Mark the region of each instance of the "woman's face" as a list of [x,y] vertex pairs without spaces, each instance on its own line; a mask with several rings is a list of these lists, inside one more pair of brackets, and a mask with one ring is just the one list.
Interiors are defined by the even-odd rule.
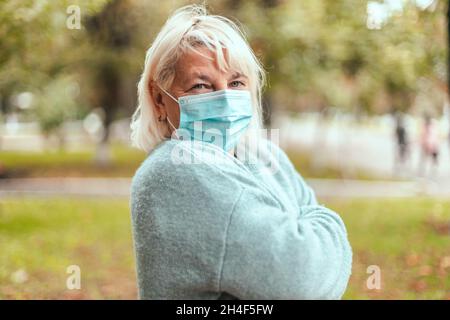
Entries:
[[[177,99],[182,96],[193,95],[226,89],[239,90],[249,90],[247,77],[236,70],[228,70],[225,72],[220,71],[214,53],[204,47],[195,48],[204,55],[201,55],[193,51],[188,52],[181,57],[176,65],[175,74],[175,78],[172,85],[168,90],[171,95]],[[168,117],[173,125],[178,129],[179,123],[180,113],[178,104],[158,87],[153,85],[151,92],[157,115],[164,119]],[[169,135],[174,129],[168,126]],[[209,57],[209,59],[203,56]]]

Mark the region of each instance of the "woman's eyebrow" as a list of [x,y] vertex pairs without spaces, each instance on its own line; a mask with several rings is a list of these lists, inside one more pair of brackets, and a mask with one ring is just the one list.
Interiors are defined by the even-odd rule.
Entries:
[[208,75],[196,72],[195,71],[192,75],[192,78],[199,79],[206,81],[211,82],[211,80],[209,76]]
[[244,77],[242,78],[248,78],[247,76],[239,72],[235,72],[231,77],[229,80],[229,81],[234,80],[238,78]]
[[[208,75],[202,73],[196,72],[195,71],[192,75],[192,78],[195,79],[200,79],[205,81],[212,82],[211,79]],[[229,81],[235,80],[235,79],[243,77],[244,78],[248,78],[247,76],[240,72],[236,72],[230,77]]]

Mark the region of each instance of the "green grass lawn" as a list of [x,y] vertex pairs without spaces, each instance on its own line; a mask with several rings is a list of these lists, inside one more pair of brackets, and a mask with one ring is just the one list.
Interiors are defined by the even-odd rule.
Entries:
[[[99,166],[94,163],[94,150],[76,151],[66,151],[62,150],[42,153],[32,152],[2,151],[0,154],[0,179],[4,170],[3,176],[12,178],[17,177],[131,177],[145,157],[146,153],[122,144],[115,144],[111,146],[112,160],[111,164],[107,166]],[[311,155],[303,151],[297,150],[288,150],[287,152],[292,162],[305,178],[329,178],[333,179],[346,178],[369,180],[378,179],[376,177],[360,170],[356,170],[353,172],[344,172],[340,169],[329,165],[321,166],[317,166]]]
[[110,165],[106,166],[100,166],[95,163],[94,158],[94,150],[72,151],[61,150],[50,152],[32,152],[2,151],[0,154],[0,163],[3,167],[4,175],[11,178],[18,177],[123,177],[132,176],[139,165],[145,158],[145,153],[134,148],[119,144],[115,144],[111,146],[112,161]]
[[[406,198],[408,199],[354,200],[337,200],[325,202],[329,207],[340,213],[346,224],[350,240],[354,253],[352,279],[345,295],[345,299],[450,299],[450,201],[439,200],[426,198]],[[366,282],[369,275],[366,268],[371,265],[378,265],[381,270],[381,290],[367,290]]]
[[[13,198],[0,201],[0,299],[87,299],[136,298],[135,272],[128,203],[128,199],[42,198]],[[448,222],[450,218],[450,201],[411,198],[400,200],[325,200],[326,204],[340,213],[347,225],[349,236],[354,252],[353,274],[344,299],[450,299],[450,236],[448,232]],[[81,268],[81,290],[70,291],[66,289],[66,267],[76,264]],[[377,265],[381,268],[382,290],[370,290],[366,289],[367,269],[368,265]]]
[[[134,262],[128,202],[124,200],[109,199],[105,200],[56,198],[52,199],[29,199],[0,200],[0,299],[28,299],[32,298],[45,299],[71,299],[136,298]],[[81,269],[81,290],[70,291],[65,289],[67,276],[66,270],[69,265],[78,265]],[[26,272],[28,280],[24,281],[16,276]]]

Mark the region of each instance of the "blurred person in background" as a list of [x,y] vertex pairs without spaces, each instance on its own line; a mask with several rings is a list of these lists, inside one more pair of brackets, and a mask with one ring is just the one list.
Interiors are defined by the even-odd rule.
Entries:
[[[338,214],[318,203],[314,192],[297,172],[284,152],[268,140],[262,142],[254,161],[250,163],[235,152],[248,128],[259,128],[261,121],[261,93],[264,77],[263,70],[239,27],[226,17],[208,14],[203,6],[194,5],[181,8],[170,17],[147,52],[144,69],[138,88],[139,104],[131,123],[133,144],[149,153],[133,178],[130,201],[139,293],[140,299],[340,299],[346,288],[351,272],[352,254],[344,224]],[[231,129],[230,137],[225,133],[223,144],[216,145],[207,139],[208,133],[196,126],[196,122],[216,131],[225,128]],[[203,153],[212,152],[220,161],[220,165],[195,159]],[[195,158],[193,162],[174,162],[177,152],[185,152]],[[265,156],[276,161],[277,172],[267,172]],[[178,138],[183,132],[192,133],[186,141]]]
[[394,133],[396,146],[396,150],[394,164],[394,174],[397,174],[399,169],[401,170],[404,169],[405,164],[409,157],[409,146],[408,135],[406,125],[403,114],[399,112],[395,116],[395,128]]
[[439,150],[439,134],[437,125],[435,121],[429,114],[425,114],[423,117],[422,127],[419,133],[420,152],[419,167],[418,172],[419,176],[427,177],[427,167],[429,163],[431,168],[430,171],[431,177],[435,177],[437,173],[438,166]]

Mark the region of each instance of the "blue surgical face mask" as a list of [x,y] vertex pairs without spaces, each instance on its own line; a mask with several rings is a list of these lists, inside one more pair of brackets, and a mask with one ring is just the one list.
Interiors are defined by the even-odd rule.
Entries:
[[197,140],[212,143],[228,151],[236,146],[240,138],[249,126],[252,115],[252,105],[250,92],[245,90],[223,90],[194,95],[184,96],[178,98],[178,100],[165,90],[161,88],[166,94],[179,104],[180,110],[180,122],[178,130],[175,128],[169,118],[167,118],[169,123],[173,128],[177,137],[184,139]]

